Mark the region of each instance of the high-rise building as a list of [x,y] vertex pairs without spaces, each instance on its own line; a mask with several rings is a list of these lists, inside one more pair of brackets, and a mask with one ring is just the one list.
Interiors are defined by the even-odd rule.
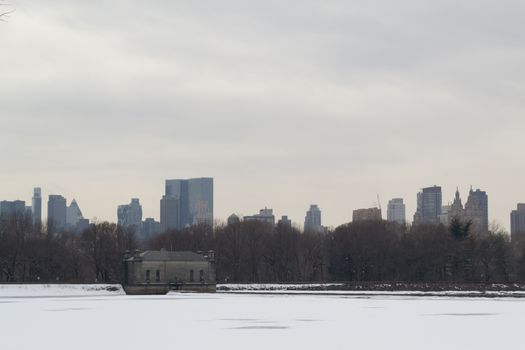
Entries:
[[167,215],[178,216],[178,228],[182,228],[200,224],[213,225],[213,178],[194,178],[192,179],[182,179],[166,180],[165,191],[165,197],[178,197],[179,204],[177,213],[168,212]]
[[472,221],[473,227],[474,232],[483,233],[488,232],[488,197],[485,191],[478,189],[474,192],[471,187],[468,199],[465,205],[465,215],[468,220]]
[[306,213],[304,224],[304,232],[323,232],[324,230],[322,223],[322,213],[317,204],[312,204],[309,209]]
[[517,206],[517,210],[513,210],[510,215],[511,221],[511,240],[514,241],[520,239],[525,239],[525,203],[519,203]]
[[289,216],[282,216],[280,220],[278,221],[277,225],[281,227],[293,228],[292,227],[292,221],[287,217]]
[[273,209],[264,208],[259,211],[259,214],[257,214],[250,216],[246,216],[244,217],[244,221],[248,221],[246,222],[253,221],[264,222],[269,224],[273,226],[275,226],[275,217],[273,213]]
[[140,202],[138,198],[132,198],[130,204],[122,205],[118,206],[117,213],[118,221],[118,225],[129,228],[133,228],[137,234],[141,234],[142,224],[142,208]]
[[66,222],[68,229],[74,232],[80,232],[89,227],[89,220],[84,218],[82,212],[79,207],[77,202],[74,198],[67,208],[66,213]]
[[5,200],[0,202],[0,215],[3,216],[9,216],[17,214],[18,215],[23,215],[27,212],[26,211],[25,201],[18,200],[12,201],[5,201]]
[[404,224],[406,221],[406,208],[404,202],[402,198],[394,198],[388,202],[387,213],[387,220],[392,222],[396,222],[400,224]]
[[180,229],[182,226],[180,222],[179,212],[180,214],[179,205],[179,198],[175,196],[163,196],[160,202],[160,226],[161,232],[164,232],[175,229]]
[[42,205],[41,188],[37,187],[35,187],[33,192],[32,203],[32,209],[33,223],[35,227],[39,227],[41,226],[42,218]]
[[382,216],[381,209],[377,208],[369,208],[365,209],[358,209],[353,211],[353,222],[366,221],[380,221],[382,220]]
[[423,188],[421,192],[418,193],[417,200],[417,210],[414,216],[414,223],[439,223],[439,219],[441,215],[442,205],[442,196],[441,187],[437,186],[432,186],[434,187]]
[[146,218],[143,223],[142,228],[142,237],[146,239],[151,237],[159,233],[160,233],[161,229],[160,227],[160,223],[156,221],[152,218]]
[[62,232],[66,228],[67,216],[67,211],[66,200],[63,196],[59,195],[49,195],[48,204],[48,214],[47,216],[49,233],[57,233]]

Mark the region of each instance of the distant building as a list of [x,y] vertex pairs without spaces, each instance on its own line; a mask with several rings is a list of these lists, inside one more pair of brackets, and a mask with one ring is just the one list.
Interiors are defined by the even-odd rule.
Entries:
[[423,188],[421,192],[418,193],[417,198],[417,210],[414,216],[414,223],[439,223],[439,219],[441,215],[442,203],[442,196],[441,187],[437,186],[432,186],[434,187]]
[[450,222],[449,219],[449,213],[451,209],[451,205],[443,205],[442,208],[442,212],[439,218],[440,223],[441,223],[446,226],[448,226]]
[[66,213],[66,220],[67,228],[71,231],[79,233],[85,229],[89,226],[89,220],[84,218],[79,206],[77,202],[74,198],[68,207],[67,206]]
[[396,222],[400,224],[405,224],[406,220],[406,208],[402,198],[394,198],[388,202],[387,213],[387,220],[392,222]]
[[0,202],[0,215],[3,216],[9,216],[17,214],[20,215],[24,215],[26,212],[26,208],[25,201],[18,200],[12,201],[5,201],[5,200]]
[[118,225],[134,229],[136,233],[140,235],[142,227],[142,208],[140,202],[138,198],[132,198],[130,204],[122,205],[119,206],[117,211],[118,221]]
[[353,222],[368,221],[380,221],[382,220],[382,216],[381,209],[377,208],[370,208],[366,209],[358,209],[353,211]]
[[520,240],[525,238],[525,203],[519,203],[517,206],[517,210],[513,210],[510,215],[511,221],[511,240],[514,241],[519,239]]
[[261,209],[259,213],[251,216],[246,216],[244,217],[244,221],[252,221],[265,222],[272,225],[273,226],[275,226],[275,216],[273,215],[273,211],[272,209],[264,208],[266,209]]
[[472,221],[473,225],[473,231],[479,233],[484,233],[488,232],[488,197],[485,191],[478,189],[474,192],[471,187],[468,199],[465,205],[465,215],[466,219]]
[[161,232],[161,227],[160,222],[155,221],[153,218],[146,218],[142,224],[142,237],[146,239],[156,235]]
[[464,207],[461,200],[458,188],[456,191],[454,200],[447,213],[447,220],[445,223],[442,219],[441,222],[448,225],[454,219],[464,222],[471,222],[471,232],[477,234],[488,233],[488,198],[487,193],[478,189],[476,191],[470,190],[468,199]]
[[49,195],[48,204],[48,214],[47,216],[49,233],[59,233],[66,229],[67,215],[67,209],[66,200],[63,196],[59,195]]
[[41,227],[42,221],[42,205],[41,188],[37,187],[35,187],[33,192],[32,203],[32,211],[33,223],[35,227]]
[[287,217],[289,216],[282,216],[280,220],[278,222],[278,226],[283,227],[292,228],[292,221]]
[[324,231],[324,227],[322,225],[322,213],[317,204],[312,204],[309,209],[306,213],[304,224],[304,232],[316,232],[320,233]]
[[179,198],[175,196],[163,196],[160,202],[160,226],[161,232],[164,232],[175,229],[178,229],[182,227],[179,216]]
[[177,228],[179,229],[195,225],[202,224],[213,225],[213,178],[193,178],[191,179],[182,179],[166,180],[165,191],[165,196],[169,198],[177,198],[179,202],[178,208],[178,212],[166,212],[166,221],[174,221],[170,216],[178,216]]
[[227,220],[227,224],[228,226],[233,225],[239,224],[240,222],[240,217],[235,214],[233,214],[229,216]]

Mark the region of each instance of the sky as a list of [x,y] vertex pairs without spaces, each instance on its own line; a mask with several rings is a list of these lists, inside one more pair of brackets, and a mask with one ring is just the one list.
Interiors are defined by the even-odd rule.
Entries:
[[485,1],[355,0],[176,1],[97,0],[86,2],[59,0],[13,0],[9,7],[15,10],[5,22],[0,22],[0,200],[30,200],[33,186],[42,186],[43,196],[60,193],[70,200],[76,198],[86,218],[116,221],[116,207],[140,197],[145,217],[159,218],[159,202],[167,178],[215,177],[215,218],[223,220],[232,213],[251,215],[265,206],[301,225],[310,203],[321,207],[324,225],[334,226],[351,221],[352,210],[376,206],[378,194],[385,218],[388,199],[404,197],[409,221],[413,217],[419,188],[441,184],[444,204],[452,200],[457,186],[465,202],[470,186],[487,191],[489,198],[489,218],[509,229],[509,214],[519,201],[525,202],[525,163],[523,158],[525,122],[525,2],[516,0]]

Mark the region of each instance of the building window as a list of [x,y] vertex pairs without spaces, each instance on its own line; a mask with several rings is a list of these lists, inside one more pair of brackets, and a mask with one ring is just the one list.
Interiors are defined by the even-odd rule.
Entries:
[[189,277],[190,282],[194,282],[194,270],[190,270],[190,279]]
[[205,271],[201,270],[199,272],[199,278],[200,282],[204,282],[204,272]]
[[156,282],[160,282],[160,270],[156,270]]
[[150,281],[150,270],[146,270],[146,282],[149,283]]

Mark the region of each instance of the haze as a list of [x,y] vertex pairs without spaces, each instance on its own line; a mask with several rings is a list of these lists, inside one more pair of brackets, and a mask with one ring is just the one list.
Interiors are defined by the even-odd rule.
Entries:
[[51,193],[77,200],[86,217],[116,221],[116,207],[137,196],[143,205],[144,215],[159,218],[159,203],[166,179],[210,176],[215,178],[215,217],[224,220],[230,213],[252,214],[267,206],[301,224],[310,203],[317,203],[323,211],[323,224],[336,226],[351,220],[352,209],[374,206],[379,193],[385,217],[387,200],[402,196],[407,204],[407,219],[412,220],[419,188],[436,184],[443,186],[443,203],[451,201],[458,185],[465,201],[470,184],[489,193],[489,216],[509,228],[509,213],[524,196],[525,70],[525,4],[521,1],[285,1],[95,1],[85,2],[36,0],[11,2],[16,11],[0,28],[0,199],[30,201],[33,187],[41,185],[45,202]]

